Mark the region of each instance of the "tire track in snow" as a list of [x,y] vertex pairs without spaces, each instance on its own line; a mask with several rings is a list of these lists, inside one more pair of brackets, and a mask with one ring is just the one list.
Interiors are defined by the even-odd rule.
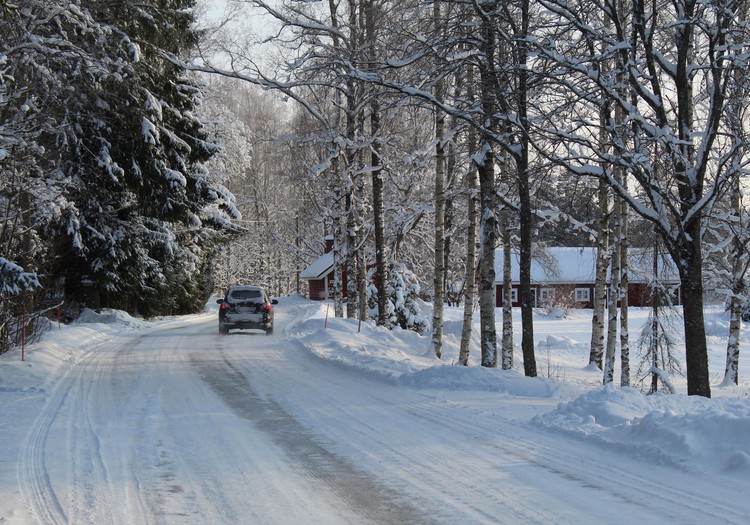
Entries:
[[31,514],[36,517],[37,523],[43,523],[49,525],[62,525],[68,523],[67,517],[52,487],[45,463],[45,447],[50,428],[66,399],[72,385],[68,377],[70,369],[55,386],[49,399],[36,419],[21,449],[17,471],[17,476],[21,490],[29,506]]
[[95,358],[95,354],[104,345],[100,345],[88,351],[67,370],[55,384],[50,395],[32,426],[21,450],[17,472],[18,481],[22,492],[28,503],[31,513],[37,517],[37,522],[52,525],[69,523],[69,519],[52,484],[45,460],[46,447],[51,429],[66,404],[79,402],[74,391],[80,386],[80,371],[88,367]]
[[326,486],[366,523],[409,525],[428,525],[434,521],[422,512],[402,495],[386,487],[342,458],[333,454],[317,441],[316,437],[296,420],[280,405],[271,399],[262,398],[257,394],[241,371],[222,352],[223,365],[218,365],[193,358],[193,364],[202,380],[239,416],[254,423],[258,429],[270,436],[273,440],[288,456],[301,473]]
[[[444,412],[421,410],[417,407],[410,407],[409,411],[416,417],[430,420],[444,428],[451,428],[458,432],[471,427],[484,436],[481,447],[494,452],[487,455],[489,463],[493,456],[517,458],[530,466],[539,468],[562,480],[586,487],[597,493],[642,509],[643,514],[649,513],[655,521],[671,519],[676,523],[720,523],[742,525],[748,523],[749,516],[746,511],[732,508],[730,502],[718,503],[705,497],[700,490],[683,490],[675,485],[675,477],[696,482],[700,480],[691,478],[691,474],[671,467],[654,466],[654,470],[660,470],[664,478],[649,479],[640,475],[641,469],[629,473],[625,464],[612,465],[583,453],[576,453],[585,450],[590,446],[573,441],[570,449],[563,449],[545,444],[543,434],[535,433],[533,428],[510,420],[504,429],[494,426],[490,428],[481,425],[482,417],[474,418],[457,415],[458,411],[452,411],[449,417]],[[559,445],[559,438],[551,443]],[[636,464],[641,460],[633,459]],[[492,440],[485,438],[491,435]]]
[[[299,382],[285,395],[294,409],[323,429],[332,443],[347,443],[337,449],[347,457],[367,456],[371,465],[388,467],[387,479],[402,480],[404,487],[418,495],[444,495],[443,504],[479,523],[567,523],[577,518],[593,518],[601,505],[590,505],[589,501],[607,501],[624,512],[612,516],[612,523],[631,523],[634,516],[669,523],[713,523],[746,524],[749,518],[746,507],[734,504],[729,496],[720,502],[706,497],[700,487],[709,487],[710,479],[667,466],[655,465],[650,476],[644,476],[643,462],[638,459],[618,458],[595,444],[572,440],[564,448],[565,438],[547,436],[546,431],[502,417],[502,407],[492,411],[469,409],[460,403],[430,393],[363,377],[362,385],[352,378],[351,371],[341,374],[337,365],[303,352],[283,365]],[[480,467],[492,473],[493,483],[477,485],[471,469],[472,463],[447,457],[441,462],[427,448],[433,443],[442,446],[437,435],[450,442],[448,448],[455,457],[481,457],[485,463]],[[348,421],[339,431],[335,417],[328,426],[319,422],[329,412],[344,414]],[[378,425],[381,418],[386,422],[395,415],[397,421],[408,422],[409,429],[400,429],[388,424]],[[353,413],[348,398],[367,395],[362,401],[367,404]],[[272,380],[267,382],[265,373],[257,373],[258,378],[271,393],[278,390]],[[571,486],[570,495],[590,495],[591,500],[572,501],[565,493],[565,486]],[[383,429],[395,429],[399,436],[385,435]],[[417,440],[422,446],[403,446],[409,440]],[[507,425],[496,425],[496,419],[507,421]],[[535,495],[530,489],[549,493]],[[315,399],[315,403],[305,403],[304,399]],[[379,458],[385,452],[391,459]]]
[[[71,523],[97,523],[114,520],[115,500],[109,490],[109,475],[106,464],[101,452],[101,443],[95,419],[99,414],[90,410],[101,394],[96,388],[109,383],[103,377],[108,366],[101,367],[102,360],[107,363],[114,354],[116,358],[124,348],[135,344],[144,337],[140,336],[121,343],[104,342],[92,347],[83,353],[69,369],[65,371],[54,385],[49,396],[32,426],[21,448],[17,470],[18,482],[31,514],[35,517],[37,523],[48,525],[61,525]],[[65,480],[53,480],[45,458],[48,443],[53,434],[52,429],[56,423],[63,425],[68,459],[69,471],[65,473]],[[70,491],[64,501],[55,489],[55,483],[59,483]]]
[[[350,369],[339,375],[340,365],[311,356],[300,366],[305,369],[302,374],[295,370],[295,387],[301,399],[314,399],[314,410],[322,409],[328,414],[334,414],[332,424],[327,426],[330,441],[337,444],[348,443],[342,454],[351,457],[368,458],[371,465],[368,470],[389,481],[389,486],[397,486],[404,497],[425,500],[423,514],[432,513],[439,523],[453,523],[450,518],[444,517],[446,508],[453,508],[461,517],[456,523],[505,523],[546,524],[560,522],[559,517],[538,507],[529,507],[523,489],[503,482],[503,473],[498,469],[497,482],[477,485],[475,463],[451,459],[470,457],[478,454],[472,438],[467,436],[465,440],[454,440],[455,435],[444,430],[451,429],[473,436],[475,427],[470,418],[459,417],[458,421],[449,419],[436,421],[428,420],[431,410],[412,403],[414,398],[392,397],[393,387],[390,383],[372,382],[365,375],[362,382],[352,378]],[[434,400],[408,389],[417,396],[416,402],[434,407]],[[362,406],[353,411],[350,400],[365,396]],[[388,423],[395,416],[409,427],[400,428]],[[316,381],[309,378],[324,378],[325,389],[319,389]],[[335,429],[338,420],[347,420],[341,433]],[[306,416],[315,419],[321,417],[316,411]],[[408,419],[397,415],[402,411],[408,411]],[[502,509],[501,513],[488,510],[494,507]],[[257,374],[259,380],[265,380],[265,374]],[[444,420],[452,423],[445,427]],[[425,430],[424,421],[430,424]],[[449,450],[446,456],[443,447]]]

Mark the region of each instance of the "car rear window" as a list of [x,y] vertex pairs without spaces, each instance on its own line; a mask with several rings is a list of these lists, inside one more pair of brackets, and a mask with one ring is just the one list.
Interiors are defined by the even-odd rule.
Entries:
[[230,294],[231,299],[253,299],[262,297],[262,292],[259,290],[251,290],[253,289],[243,290],[233,290]]

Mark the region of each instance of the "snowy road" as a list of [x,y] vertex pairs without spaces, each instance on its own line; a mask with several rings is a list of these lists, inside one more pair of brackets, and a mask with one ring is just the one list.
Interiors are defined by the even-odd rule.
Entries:
[[77,360],[53,386],[27,435],[17,465],[17,476],[31,522],[44,524],[227,523],[269,524],[592,523],[749,523],[750,505],[740,494],[748,485],[718,491],[715,484],[728,482],[667,465],[651,464],[620,455],[605,448],[542,431],[527,422],[533,414],[550,409],[539,402],[484,393],[417,389],[376,379],[312,356],[299,342],[282,334],[299,323],[304,314],[301,307],[278,308],[276,336],[244,333],[219,336],[214,315],[189,317],[98,343]]

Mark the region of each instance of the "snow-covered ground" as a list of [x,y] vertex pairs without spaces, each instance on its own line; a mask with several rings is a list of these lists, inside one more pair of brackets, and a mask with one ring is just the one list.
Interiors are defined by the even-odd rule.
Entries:
[[[450,366],[457,358],[462,310],[446,308],[444,360],[433,358],[427,337],[400,330],[388,331],[332,316],[332,306],[295,297],[282,299],[277,307],[275,336],[240,333],[220,337],[212,304],[205,314],[144,322],[115,311],[105,316],[89,313],[76,324],[55,329],[26,350],[24,362],[18,350],[0,356],[0,523],[324,523],[750,523],[750,444],[750,335],[743,336],[739,387],[718,387],[724,371],[726,316],[720,309],[707,311],[713,399],[661,394],[646,397],[635,388],[601,387],[601,372],[587,366],[590,312],[574,311],[565,318],[538,313],[534,324],[539,378],[524,378],[521,371],[478,368],[477,340],[470,367]],[[632,339],[647,317],[646,310],[631,310]],[[686,391],[683,377],[672,378],[680,393]]]

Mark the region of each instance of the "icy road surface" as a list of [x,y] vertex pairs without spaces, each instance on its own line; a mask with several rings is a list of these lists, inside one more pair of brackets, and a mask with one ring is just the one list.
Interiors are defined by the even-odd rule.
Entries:
[[455,524],[646,523],[747,524],[750,520],[747,494],[717,489],[712,476],[697,476],[673,466],[653,465],[600,447],[547,432],[528,423],[529,416],[551,407],[538,405],[541,401],[480,392],[457,392],[417,389],[383,381],[312,356],[298,341],[283,334],[300,319],[301,307],[277,308],[275,336],[246,333],[219,336],[215,315],[188,317],[100,342],[78,359],[53,386],[21,445],[16,476],[26,508],[9,517],[0,517],[0,523],[79,524]]

